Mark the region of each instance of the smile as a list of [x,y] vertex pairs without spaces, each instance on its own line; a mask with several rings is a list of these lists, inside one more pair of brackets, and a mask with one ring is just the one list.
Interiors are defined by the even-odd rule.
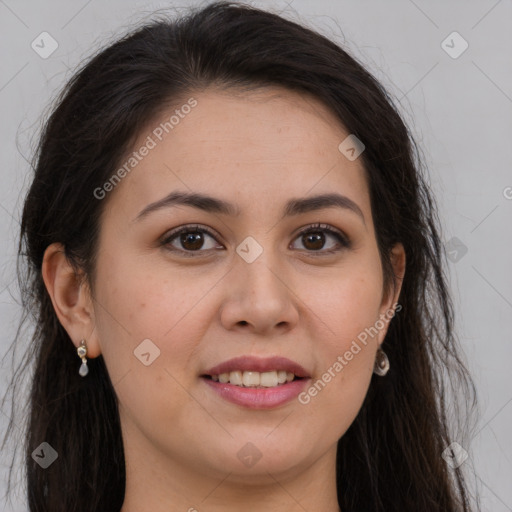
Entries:
[[222,383],[229,383],[240,387],[263,388],[270,388],[282,385],[288,382],[291,382],[297,378],[294,373],[283,370],[276,370],[264,372],[236,370],[211,376],[211,380]]

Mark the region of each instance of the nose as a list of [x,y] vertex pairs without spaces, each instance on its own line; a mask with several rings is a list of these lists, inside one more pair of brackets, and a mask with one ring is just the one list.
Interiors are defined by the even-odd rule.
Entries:
[[235,268],[230,272],[226,289],[226,296],[222,306],[221,315],[221,322],[226,330],[243,329],[255,334],[269,335],[274,331],[281,333],[290,330],[298,324],[299,314],[297,306],[297,298],[293,291],[293,285],[283,269],[275,263],[275,259],[271,262],[264,252],[256,261],[249,263],[241,259],[235,262]]

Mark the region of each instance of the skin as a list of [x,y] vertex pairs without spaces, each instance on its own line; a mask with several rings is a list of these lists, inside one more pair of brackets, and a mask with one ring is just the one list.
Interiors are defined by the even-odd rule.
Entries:
[[[304,405],[295,399],[272,410],[252,410],[227,402],[211,390],[199,376],[209,368],[232,357],[244,355],[289,357],[307,369],[315,383],[350,347],[353,340],[397,303],[405,267],[404,247],[395,246],[391,258],[396,278],[395,289],[386,294],[371,214],[370,198],[361,158],[349,162],[337,147],[349,134],[331,112],[315,99],[276,87],[240,94],[209,90],[193,95],[199,104],[103,199],[107,202],[102,219],[94,296],[86,282],[81,284],[62,252],[62,246],[54,244],[47,249],[43,265],[44,280],[58,316],[76,347],[85,337],[90,359],[102,353],[119,400],[126,461],[127,487],[122,512],[161,511],[303,511],[331,512],[337,510],[335,463],[337,441],[354,421],[370,385],[376,350],[385,338],[388,322],[319,393]],[[141,210],[175,190],[204,193],[237,204],[240,216],[208,213],[189,206],[163,208],[135,221]],[[348,209],[332,207],[281,219],[282,208],[287,200],[335,191],[348,197],[361,208],[365,221]],[[204,245],[189,258],[180,255],[180,236],[166,246],[159,245],[159,239],[173,228],[196,223],[210,228],[217,236],[204,235]],[[317,249],[296,231],[315,223],[324,223],[342,231],[351,241],[351,248],[340,247],[336,238],[321,229],[326,241]],[[249,235],[264,249],[254,262],[248,263],[235,252],[237,246]],[[160,355],[147,367],[133,354],[143,339],[149,339],[160,349]],[[250,468],[242,464],[236,453],[249,441],[258,449],[262,458]],[[175,106],[142,131],[133,149],[141,147],[150,131],[173,113]]]

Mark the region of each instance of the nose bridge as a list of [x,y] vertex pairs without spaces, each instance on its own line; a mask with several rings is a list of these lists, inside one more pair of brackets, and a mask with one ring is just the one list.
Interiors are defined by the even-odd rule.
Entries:
[[229,291],[223,313],[223,320],[227,327],[237,324],[250,324],[255,330],[266,331],[278,325],[291,324],[297,321],[298,314],[293,306],[293,296],[290,285],[286,285],[286,277],[283,268],[279,261],[279,255],[275,247],[270,247],[271,243],[268,236],[265,244],[246,239],[237,247],[237,257],[234,261],[234,267],[231,272]]
[[283,283],[284,274],[282,267],[279,263],[279,258],[274,248],[270,246],[270,242],[268,238],[265,247],[258,243],[260,249],[255,245],[257,242],[249,240],[244,241],[237,249],[237,253],[241,252],[245,255],[251,256],[247,259],[242,255],[236,265],[235,271],[240,282],[241,289],[251,297],[269,300],[283,299],[286,295],[286,288]]

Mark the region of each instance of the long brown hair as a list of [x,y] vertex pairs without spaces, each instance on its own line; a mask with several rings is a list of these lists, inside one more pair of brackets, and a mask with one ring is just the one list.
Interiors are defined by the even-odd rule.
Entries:
[[[400,298],[402,309],[392,321],[384,345],[393,369],[385,378],[374,377],[357,418],[338,443],[337,482],[339,505],[344,512],[405,510],[454,512],[470,510],[470,495],[461,467],[451,468],[441,454],[454,439],[464,447],[465,422],[475,403],[475,387],[462,361],[453,327],[453,308],[447,287],[446,266],[435,204],[425,176],[419,152],[390,95],[366,69],[340,47],[318,33],[271,13],[234,3],[219,2],[191,12],[175,20],[159,19],[140,27],[97,54],[78,71],[64,89],[44,127],[34,162],[34,173],[22,213],[18,274],[25,317],[35,325],[27,351],[10,385],[13,412],[8,431],[13,430],[14,410],[23,375],[30,368],[30,391],[23,449],[30,512],[120,511],[125,491],[125,466],[117,399],[102,356],[89,360],[90,372],[85,380],[78,376],[76,349],[57,318],[41,276],[44,250],[54,242],[62,243],[77,272],[83,272],[93,288],[100,215],[108,200],[97,201],[93,192],[109,179],[141,128],[167,104],[192,91],[199,91],[213,85],[227,88],[278,86],[309,93],[328,106],[348,131],[366,144],[362,158],[368,181],[374,222],[386,285],[393,280],[389,249],[400,241],[406,250],[407,267]],[[44,471],[30,455],[45,440],[60,455],[56,462]],[[468,412],[454,408],[457,396],[470,406]],[[25,336],[21,325],[15,342]],[[462,427],[452,439],[453,425]]]

